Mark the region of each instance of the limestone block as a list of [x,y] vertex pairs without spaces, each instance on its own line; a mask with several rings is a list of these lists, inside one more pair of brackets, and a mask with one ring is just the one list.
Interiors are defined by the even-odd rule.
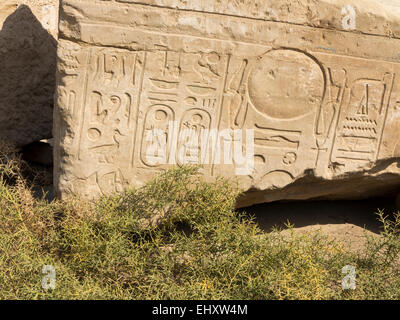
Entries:
[[[337,0],[270,1],[260,0],[121,0],[109,1],[87,0],[63,0],[60,15],[60,37],[58,55],[57,100],[54,121],[55,167],[55,186],[57,196],[63,198],[75,194],[88,198],[119,191],[130,185],[140,186],[160,171],[176,164],[201,162],[203,175],[211,181],[218,176],[234,178],[247,193],[239,205],[290,199],[335,198],[344,199],[361,198],[395,190],[400,186],[400,139],[398,135],[400,120],[400,13],[374,0],[351,1]],[[210,144],[192,144],[183,133],[196,133],[194,141],[203,139]],[[205,161],[199,156],[210,152],[212,161]],[[214,132],[222,133],[215,139],[209,139]],[[156,143],[149,139],[157,135]]]
[[20,147],[38,140],[51,137],[54,94],[55,88],[56,56],[58,25],[58,0],[0,0],[0,7],[0,134],[0,138],[15,146]]

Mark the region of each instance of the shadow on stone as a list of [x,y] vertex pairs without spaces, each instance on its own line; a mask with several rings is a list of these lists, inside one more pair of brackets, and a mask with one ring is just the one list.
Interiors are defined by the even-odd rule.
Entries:
[[52,137],[53,105],[53,98],[55,87],[56,58],[57,42],[43,27],[34,15],[28,6],[22,5],[13,13],[7,17],[0,32],[0,138],[17,147],[23,146],[35,141]]
[[241,210],[255,217],[255,220],[263,231],[268,232],[275,226],[286,229],[285,224],[288,220],[296,229],[314,226],[327,226],[352,225],[364,228],[369,231],[376,234],[382,231],[381,224],[377,219],[377,215],[378,209],[384,210],[385,214],[390,215],[396,211],[395,202],[393,198],[378,198],[374,199],[349,201],[305,201],[266,203],[242,209]]

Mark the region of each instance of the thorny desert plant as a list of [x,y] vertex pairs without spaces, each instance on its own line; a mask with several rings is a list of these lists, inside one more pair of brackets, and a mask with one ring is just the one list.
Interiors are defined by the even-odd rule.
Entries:
[[0,179],[10,185],[15,184],[17,180],[21,180],[22,176],[21,174],[22,166],[22,162],[21,157],[17,154],[17,149],[12,147],[0,139]]
[[40,187],[44,184],[49,185],[52,178],[48,168],[44,168],[33,164],[29,164],[23,160],[21,154],[18,153],[18,149],[9,145],[4,141],[0,139],[0,180],[4,182],[9,186],[14,186],[18,185],[27,188]]
[[[381,242],[371,242],[365,252],[354,253],[319,233],[296,234],[291,225],[289,235],[284,235],[280,232],[264,233],[246,214],[235,212],[235,202],[239,193],[237,185],[221,178],[211,183],[203,181],[197,167],[182,167],[163,172],[143,187],[129,190],[121,194],[104,197],[94,202],[77,199],[50,202],[32,197],[32,186],[19,174],[18,161],[13,164],[14,158],[1,158],[0,200],[0,298],[31,299],[326,299],[400,298],[400,280],[398,266],[392,262],[398,255],[398,222],[383,221],[385,227]],[[349,264],[357,267],[357,290],[346,292],[341,288],[342,267]],[[41,286],[43,265],[53,265],[57,273],[56,290],[44,290]]]
[[392,218],[385,214],[383,210],[378,210],[377,214],[378,218],[382,225],[381,237],[367,236],[367,243],[368,249],[365,258],[371,260],[379,261],[383,266],[387,266],[399,262],[400,252],[400,212],[394,213]]

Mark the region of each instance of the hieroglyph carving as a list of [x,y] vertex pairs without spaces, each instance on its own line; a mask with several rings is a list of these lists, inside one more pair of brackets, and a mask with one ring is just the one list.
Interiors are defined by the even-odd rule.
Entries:
[[[400,65],[385,53],[380,55],[373,47],[389,41],[382,36],[358,35],[358,50],[353,46],[356,9],[352,6],[344,7],[334,19],[342,19],[342,12],[348,15],[343,31],[316,29],[310,26],[276,23],[265,18],[242,19],[213,10],[194,8],[196,1],[187,1],[187,8],[183,10],[169,9],[170,3],[180,1],[94,1],[64,0],[60,28],[62,38],[59,49],[57,111],[55,115],[56,159],[60,162],[55,174],[57,193],[62,196],[77,194],[90,198],[122,190],[129,185],[141,185],[162,169],[181,163],[200,163],[196,155],[204,154],[204,149],[225,149],[240,140],[241,148],[229,154],[245,154],[246,145],[253,148],[251,171],[241,174],[235,157],[221,159],[205,162],[202,170],[205,176],[212,179],[219,175],[231,177],[236,174],[244,189],[271,190],[287,186],[310,170],[321,179],[330,179],[354,172],[365,171],[379,160],[393,156],[393,149],[388,145],[393,133],[384,134],[398,124],[400,113],[395,111],[400,95],[397,77]],[[186,143],[194,137],[200,141],[205,132],[208,144],[194,144],[194,150]],[[251,130],[252,141],[234,135],[239,130]],[[393,39],[391,45],[400,51],[400,41]],[[242,1],[231,5],[245,12]],[[72,14],[76,19],[76,25],[70,24]]]

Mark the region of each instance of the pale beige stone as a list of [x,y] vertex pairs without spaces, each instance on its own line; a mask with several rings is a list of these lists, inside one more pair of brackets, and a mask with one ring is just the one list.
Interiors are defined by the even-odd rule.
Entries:
[[0,0],[0,7],[0,134],[0,138],[15,146],[20,147],[44,138],[50,138],[52,130],[53,99],[55,88],[56,54],[58,27],[58,0]]
[[57,196],[64,198],[74,194],[89,198],[120,191],[130,185],[140,186],[169,165],[156,165],[144,155],[149,142],[144,138],[150,130],[159,129],[168,132],[169,121],[178,121],[180,131],[187,127],[198,129],[254,129],[255,169],[248,175],[237,175],[238,164],[204,165],[203,174],[211,180],[220,175],[236,179],[247,193],[239,205],[290,199],[335,198],[361,198],[392,191],[400,186],[400,140],[398,133],[400,122],[400,14],[391,7],[372,0],[347,1],[341,0],[266,1],[262,0],[181,1],[177,0],[137,0],[97,1],[63,0],[61,9],[57,96],[54,124],[55,150],[55,186]]
[[58,38],[58,22],[59,0],[2,0],[0,4],[0,29],[2,28],[4,23],[7,18],[11,15],[21,6],[27,6],[35,17],[41,24],[43,28],[47,31],[56,39]]

